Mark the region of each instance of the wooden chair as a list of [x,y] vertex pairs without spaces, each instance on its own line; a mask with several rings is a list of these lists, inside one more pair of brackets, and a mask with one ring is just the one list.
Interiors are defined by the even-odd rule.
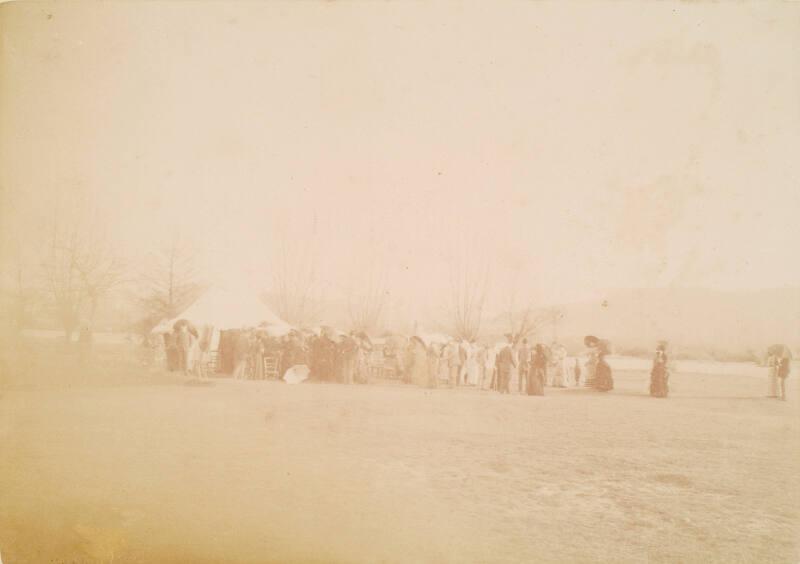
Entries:
[[203,372],[203,377],[209,377],[215,375],[217,371],[218,367],[218,351],[209,351],[206,355],[205,362],[202,364],[201,369]]
[[264,355],[264,370],[265,378],[270,379],[280,379],[281,375],[279,374],[280,358],[280,352],[277,353]]

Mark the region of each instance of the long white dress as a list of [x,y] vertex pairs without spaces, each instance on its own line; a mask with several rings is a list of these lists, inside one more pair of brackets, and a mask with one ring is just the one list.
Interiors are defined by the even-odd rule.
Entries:
[[552,386],[557,387],[563,387],[566,385],[565,378],[565,369],[566,349],[560,345],[555,345],[551,348],[553,355],[551,365],[551,372]]
[[486,356],[484,376],[481,386],[482,389],[491,389],[491,384],[494,376],[496,356],[497,352],[494,347],[488,347],[486,351]]
[[476,356],[477,351],[475,347],[469,343],[465,343],[466,357],[465,365],[466,375],[466,384],[473,386],[479,386],[479,371]]

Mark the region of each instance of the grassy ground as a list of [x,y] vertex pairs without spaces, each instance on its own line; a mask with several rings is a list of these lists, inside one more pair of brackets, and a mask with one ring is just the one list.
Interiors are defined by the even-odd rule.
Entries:
[[648,398],[645,372],[617,372],[617,391],[603,395],[580,389],[548,390],[545,397],[504,396],[470,389],[428,391],[408,386],[354,386],[218,381],[206,386],[190,385],[141,364],[135,351],[118,347],[98,350],[89,361],[61,351],[52,343],[46,351],[18,346],[5,354],[0,381],[0,549],[4,563],[51,562],[798,562],[800,542],[800,434],[795,387],[788,403],[764,399],[765,381],[749,377],[678,374],[673,377],[674,396],[666,400]]

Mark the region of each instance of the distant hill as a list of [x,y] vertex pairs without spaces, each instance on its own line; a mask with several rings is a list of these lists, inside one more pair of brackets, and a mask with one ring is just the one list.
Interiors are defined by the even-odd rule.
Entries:
[[[557,327],[558,339],[573,347],[578,347],[583,335],[592,334],[610,339],[616,351],[631,353],[649,353],[659,339],[666,339],[685,356],[726,359],[747,358],[762,354],[764,348],[773,343],[784,343],[795,349],[800,349],[800,288],[782,288],[758,291],[726,292],[703,289],[630,289],[611,292],[602,300],[590,303],[577,303],[560,306],[565,315]],[[487,334],[499,337],[508,330],[506,313],[489,319],[485,325]],[[553,336],[553,325],[546,325],[535,338],[549,343]]]

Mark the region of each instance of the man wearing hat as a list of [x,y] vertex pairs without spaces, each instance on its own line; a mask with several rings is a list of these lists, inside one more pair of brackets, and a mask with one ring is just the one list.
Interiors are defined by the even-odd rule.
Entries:
[[496,363],[498,383],[498,392],[509,394],[509,386],[512,367],[516,367],[517,363],[513,349],[513,338],[511,334],[506,334],[508,343],[498,354],[496,358]]

